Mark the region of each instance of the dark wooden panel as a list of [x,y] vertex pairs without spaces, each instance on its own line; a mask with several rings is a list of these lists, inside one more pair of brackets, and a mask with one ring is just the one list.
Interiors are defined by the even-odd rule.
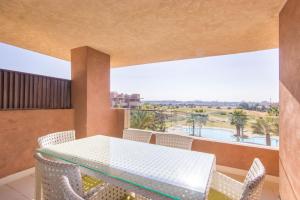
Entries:
[[14,99],[13,97],[14,103],[13,108],[20,108],[20,102],[19,104],[20,100],[20,74],[18,73],[14,73],[14,89],[13,94],[14,92]]
[[63,98],[63,107],[66,108],[67,108],[67,99],[68,87],[67,83],[68,85],[68,83],[64,81],[64,94],[62,100]]
[[60,102],[59,104],[61,108],[64,108],[64,104],[63,100],[64,96],[64,83],[61,79],[60,84],[60,100],[59,98]]
[[50,97],[51,91],[51,85],[50,87],[51,82],[50,78],[47,77],[46,80],[46,108],[51,108],[51,95]]
[[47,86],[46,88],[47,81],[46,83],[47,80],[46,77],[42,77],[42,103],[41,107],[43,108],[47,108],[46,101]]
[[14,72],[9,72],[9,108],[13,108],[14,106]]
[[9,73],[8,71],[4,71],[3,74],[3,107],[2,105],[3,109],[7,109],[8,107],[9,90]]
[[28,74],[24,74],[25,78],[24,77],[24,82],[25,86],[24,87],[24,108],[29,108],[30,106],[30,75]]
[[25,89],[24,76],[25,76],[22,72],[20,75],[20,94],[19,103],[19,107],[20,109],[24,108],[24,95]]
[[71,81],[67,80],[43,76],[24,73],[7,70],[0,69],[0,109],[30,109],[61,108],[71,108],[71,93]]
[[29,77],[29,104],[28,108],[34,108],[34,78],[31,74]]
[[38,86],[39,88],[38,82],[39,84],[38,78],[37,76],[33,76],[33,89],[34,87],[33,92],[33,108],[38,108]]
[[58,107],[57,102],[57,80],[55,79],[53,83],[53,89],[54,87],[53,94],[53,108],[57,108]]
[[72,107],[71,96],[71,81],[68,81],[67,83],[68,87],[67,98],[67,108],[71,108]]
[[54,108],[54,81],[52,78],[50,81],[50,108]]
[[37,91],[37,108],[42,108],[42,92],[43,86],[42,88],[43,84],[42,86],[43,82],[43,80],[41,76],[37,77],[38,82],[37,86],[38,84]]
[[60,105],[61,101],[60,103],[61,93],[61,81],[59,80],[57,80],[57,96],[56,103],[57,101],[56,106],[56,108],[58,108],[62,105]]

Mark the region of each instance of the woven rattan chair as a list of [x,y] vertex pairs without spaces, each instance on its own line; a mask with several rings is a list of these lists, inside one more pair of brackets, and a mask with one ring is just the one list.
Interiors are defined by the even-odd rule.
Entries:
[[[242,183],[231,178],[221,173],[217,172],[214,173],[211,188],[217,192],[221,193],[226,196],[222,199],[226,199],[226,198],[234,200],[259,200],[262,192],[262,190],[265,174],[265,169],[263,165],[259,159],[255,158],[249,171],[243,183]],[[209,195],[209,200],[214,200],[213,195]]]
[[[40,154],[38,153],[34,155],[37,161],[36,167],[38,168],[42,186],[42,193],[43,199],[52,200],[71,199],[75,198],[76,199],[95,199],[95,197],[105,200],[110,200],[108,199],[116,200],[124,198],[126,195],[126,191],[118,187],[110,185],[106,183],[100,183],[93,186],[95,187],[89,187],[91,186],[84,187],[84,183],[81,176],[80,169],[77,165],[67,163],[63,163],[45,158]],[[62,176],[66,176],[67,180],[64,177],[63,182],[61,179]],[[58,184],[61,180],[64,184],[62,185]],[[87,191],[83,188],[90,188]]]
[[[54,145],[64,143],[66,142],[75,140],[75,131],[73,130],[69,130],[71,131],[65,131],[53,133],[38,138],[38,143],[41,148],[42,148],[46,147],[50,145]],[[99,179],[97,179],[87,175],[82,175],[82,179],[83,185],[84,190],[88,190],[99,183],[102,183],[103,181]],[[110,185],[110,191],[114,191],[118,192],[120,188]]]
[[64,143],[66,142],[75,140],[75,130],[68,130],[70,131],[65,131],[53,133],[43,136],[38,138],[38,143],[41,148],[45,147],[49,145],[54,145]]
[[[92,197],[88,199],[99,200],[104,200],[119,199],[120,194],[116,194],[120,192],[119,190],[115,190],[112,185],[106,184],[104,184],[93,197]],[[64,200],[85,200],[85,199],[78,195],[73,189],[70,183],[68,178],[65,176],[61,176],[59,180],[59,184],[61,187],[62,192],[64,196]],[[121,200],[134,200],[136,199],[132,197],[127,195],[126,196],[122,196]]]
[[64,198],[64,200],[84,200],[84,198],[83,198],[76,193],[73,189],[70,183],[68,178],[65,176],[61,176],[59,179],[59,184],[61,188]]
[[160,133],[156,133],[156,144],[171,147],[184,149],[191,150],[193,139],[189,137],[185,136],[178,135],[174,134]]
[[140,142],[149,143],[152,135],[152,132],[144,130],[134,129],[124,129],[123,132],[123,139],[131,140]]

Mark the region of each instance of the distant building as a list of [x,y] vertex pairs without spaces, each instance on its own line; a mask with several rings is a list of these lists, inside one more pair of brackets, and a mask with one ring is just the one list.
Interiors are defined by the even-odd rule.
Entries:
[[141,106],[141,101],[140,94],[126,94],[114,92],[111,92],[111,99],[112,107],[119,108],[134,108],[139,106],[140,104]]

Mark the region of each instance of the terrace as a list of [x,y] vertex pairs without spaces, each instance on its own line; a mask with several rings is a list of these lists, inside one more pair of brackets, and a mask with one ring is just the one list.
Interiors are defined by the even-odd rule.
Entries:
[[[77,139],[100,134],[113,137],[121,138],[123,130],[130,127],[130,118],[127,110],[110,108],[110,67],[121,67],[130,65],[228,54],[275,48],[280,48],[280,144],[279,148],[232,142],[227,142],[197,137],[193,137],[192,151],[215,154],[217,169],[238,179],[245,175],[255,157],[259,158],[265,167],[267,176],[262,199],[277,199],[279,194],[281,199],[295,200],[300,198],[299,151],[300,146],[298,128],[300,112],[299,100],[299,58],[300,40],[299,32],[300,4],[297,0],[263,1],[254,2],[242,0],[237,2],[203,1],[133,1],[129,2],[92,0],[88,3],[81,1],[76,2],[70,1],[59,2],[53,1],[40,2],[11,0],[0,3],[1,14],[0,19],[0,37],[2,42],[66,60],[71,61],[71,82],[63,80],[6,71],[0,72],[0,198],[7,199],[33,199],[34,177],[33,173],[35,162],[33,156],[38,146],[37,138],[49,133],[74,129]],[[151,139],[151,143],[155,143],[155,133]]]

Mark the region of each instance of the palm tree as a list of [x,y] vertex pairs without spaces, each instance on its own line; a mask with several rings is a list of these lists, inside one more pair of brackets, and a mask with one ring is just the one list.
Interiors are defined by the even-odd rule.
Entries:
[[151,129],[155,131],[158,131],[165,132],[166,128],[166,120],[167,114],[161,110],[159,111],[154,111],[154,117]]
[[267,146],[271,146],[271,133],[278,133],[278,123],[277,118],[271,117],[272,116],[269,116],[265,117],[261,117],[255,120],[257,121],[252,125],[252,127],[254,130],[254,132],[264,134],[266,135],[266,144]]
[[196,125],[198,125],[199,129],[199,135],[201,138],[201,131],[203,126],[207,123],[208,119],[208,115],[206,114],[194,114],[194,117]]
[[192,113],[190,117],[188,118],[187,122],[192,124],[192,135],[195,135],[195,125],[199,127],[199,135],[201,138],[201,130],[204,124],[205,125],[207,123],[208,119],[208,115],[206,114],[196,113]]
[[229,117],[230,123],[231,125],[235,125],[236,129],[236,134],[239,138],[242,135],[243,138],[243,129],[247,122],[248,118],[247,119],[247,115],[243,110],[239,109],[237,109],[235,110],[231,113],[230,113]]
[[269,111],[267,111],[270,116],[279,116],[279,107],[277,106],[272,106],[267,110]]
[[130,121],[131,128],[144,129],[148,129],[152,127],[154,120],[153,114],[147,111],[137,110],[131,110],[131,114]]

